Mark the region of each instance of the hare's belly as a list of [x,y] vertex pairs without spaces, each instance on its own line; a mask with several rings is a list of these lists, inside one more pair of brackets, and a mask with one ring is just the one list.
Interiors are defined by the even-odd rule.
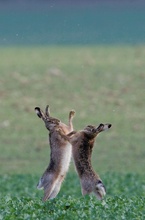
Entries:
[[68,170],[72,154],[72,146],[69,142],[65,147],[63,151],[63,153],[61,165],[61,173],[62,175],[66,173]]

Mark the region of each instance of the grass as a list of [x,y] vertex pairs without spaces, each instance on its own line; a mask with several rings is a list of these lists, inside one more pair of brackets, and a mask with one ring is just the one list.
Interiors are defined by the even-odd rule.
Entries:
[[[124,219],[144,219],[144,210],[145,200],[142,198],[132,198],[128,199],[127,197],[121,198],[122,197],[108,198],[107,200],[100,203],[93,198],[89,198],[81,199],[77,200],[71,197],[63,197],[60,201],[60,199],[49,202],[45,204],[38,200],[33,200],[30,198],[26,198],[24,197],[20,199],[16,198],[9,198],[3,199],[3,204],[7,204],[7,208],[2,207],[2,212],[6,216],[5,219],[36,219],[34,218],[41,219],[76,219],[74,220],[83,219],[89,219],[96,218],[100,220],[102,219],[113,219],[117,220]],[[116,214],[114,217],[114,212]]]
[[[1,176],[1,191],[0,196],[2,197],[0,207],[1,210],[0,219],[90,219],[94,218],[101,219],[144,219],[145,215],[144,207],[145,203],[145,191],[143,191],[145,184],[144,176],[142,175],[125,174],[123,175],[107,173],[103,176],[104,181],[108,186],[108,194],[106,198],[102,201],[98,201],[95,197],[91,196],[87,196],[83,198],[80,193],[80,189],[78,180],[75,174],[70,173],[67,177],[63,185],[60,193],[56,199],[43,203],[41,200],[40,191],[36,191],[35,185],[38,180],[38,175],[15,175],[9,176],[5,175]],[[67,186],[69,181],[69,187]],[[134,185],[132,184],[134,181]]]
[[[145,204],[145,184],[144,180],[145,154],[144,144],[145,140],[144,131],[144,114],[145,104],[144,99],[145,89],[144,85],[145,73],[144,75],[145,63],[144,59],[145,53],[145,46],[124,46],[110,47],[97,46],[95,47],[22,47],[1,48],[0,61],[0,102],[1,106],[0,111],[1,118],[0,125],[0,164],[1,200],[0,209],[1,207],[0,219],[21,219],[46,219],[49,217],[52,219],[67,219],[73,217],[73,219],[91,219],[92,216],[98,216],[98,219],[144,219],[145,215],[143,208]],[[82,198],[78,178],[74,171],[74,166],[71,164],[69,173],[57,198],[44,204],[41,202],[42,192],[36,191],[36,185],[39,178],[49,162],[49,156],[48,135],[43,123],[39,120],[34,111],[34,106],[39,106],[44,109],[46,104],[50,104],[52,116],[60,118],[62,121],[67,122],[69,109],[76,109],[76,116],[74,120],[74,126],[76,130],[81,129],[88,124],[112,123],[112,128],[107,132],[101,134],[97,139],[93,152],[93,168],[98,171],[106,186],[107,190],[107,196],[103,202],[96,201],[95,197],[88,197]]]
[[37,117],[34,112],[34,107],[38,106],[45,108],[46,104],[50,104],[52,115],[61,119],[62,121],[67,122],[68,113],[70,109],[76,109],[76,116],[74,120],[74,126],[76,130],[81,129],[88,124],[98,124],[101,122],[108,122],[114,124],[109,132],[104,133],[99,136],[95,145],[93,156],[94,165],[100,172],[113,171],[143,173],[145,164],[144,156],[145,156],[144,144],[145,140],[144,131],[144,111],[145,107],[144,96],[145,92],[144,83],[145,73],[144,75],[145,64],[144,60],[145,52],[145,47],[84,47],[35,48],[1,48],[0,61],[1,59],[0,71],[1,77],[0,88],[1,100],[0,98],[1,107],[0,111],[1,117],[1,142],[0,149],[2,153],[0,156],[1,173],[36,173],[41,172],[48,162],[49,158],[47,132],[43,124]]

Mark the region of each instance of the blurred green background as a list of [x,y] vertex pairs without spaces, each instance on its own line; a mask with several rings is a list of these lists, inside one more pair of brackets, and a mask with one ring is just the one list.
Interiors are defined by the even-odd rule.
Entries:
[[[93,155],[93,165],[95,170],[102,174],[109,172],[129,173],[127,172],[144,173],[145,161],[145,133],[144,118],[145,100],[144,96],[145,92],[145,88],[144,84],[145,80],[145,5],[141,1],[135,2],[129,1],[120,3],[119,1],[100,2],[98,1],[71,3],[52,1],[48,2],[18,1],[5,3],[1,1],[0,6],[0,122],[0,174],[12,173],[34,173],[40,175],[42,174],[49,161],[49,150],[47,132],[42,122],[36,116],[34,110],[34,106],[40,106],[43,110],[48,103],[51,108],[52,116],[57,117],[67,123],[68,113],[70,109],[76,109],[76,116],[74,120],[74,128],[78,130],[89,124],[112,123],[113,127],[109,131],[100,135],[95,144]],[[70,168],[73,173],[74,169],[72,164]]]

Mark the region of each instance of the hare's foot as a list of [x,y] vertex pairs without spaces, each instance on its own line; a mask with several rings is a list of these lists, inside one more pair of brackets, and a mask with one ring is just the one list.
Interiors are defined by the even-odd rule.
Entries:
[[106,194],[106,190],[104,185],[100,179],[96,185],[94,192],[98,199],[101,200]]

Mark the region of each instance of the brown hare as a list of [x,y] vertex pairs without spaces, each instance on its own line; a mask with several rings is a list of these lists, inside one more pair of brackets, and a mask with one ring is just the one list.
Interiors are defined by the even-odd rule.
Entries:
[[51,117],[50,118],[49,106],[46,106],[45,114],[39,107],[35,107],[35,111],[40,118],[44,121],[46,127],[49,131],[49,140],[51,152],[50,153],[50,162],[42,177],[41,177],[37,186],[38,189],[44,189],[44,196],[43,201],[46,201],[47,199],[51,199],[56,197],[60,190],[61,185],[64,179],[69,168],[69,166],[71,159],[72,151],[72,147],[66,134],[74,130],[73,129],[72,120],[75,113],[74,111],[70,111],[69,116],[69,124],[68,126],[63,123],[58,119]]
[[107,130],[111,127],[111,124],[101,124],[97,127],[90,125],[86,127],[82,130],[77,132],[74,131],[67,135],[70,137],[70,141],[72,145],[72,152],[73,158],[77,173],[78,173],[80,180],[82,192],[83,195],[89,194],[92,192],[96,195],[99,200],[103,198],[103,197],[106,193],[105,187],[102,182],[102,181],[97,173],[96,174],[92,167],[91,160],[92,151],[94,144],[96,136],[101,132]]

